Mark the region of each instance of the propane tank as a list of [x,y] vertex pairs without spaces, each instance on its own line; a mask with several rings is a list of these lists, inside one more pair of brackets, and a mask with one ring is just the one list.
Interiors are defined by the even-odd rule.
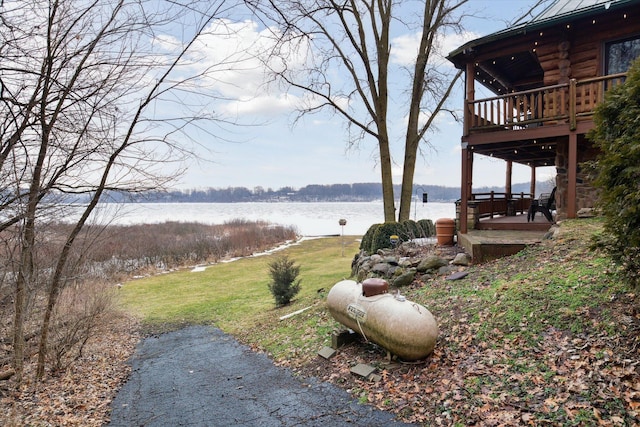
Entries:
[[404,360],[417,360],[425,357],[433,351],[438,333],[438,325],[432,314],[423,306],[407,299],[399,294],[393,295],[387,292],[384,285],[380,283],[381,279],[373,279],[378,281],[373,284],[367,281],[360,283],[350,280],[344,280],[337,283],[332,287],[327,297],[327,306],[334,319]]

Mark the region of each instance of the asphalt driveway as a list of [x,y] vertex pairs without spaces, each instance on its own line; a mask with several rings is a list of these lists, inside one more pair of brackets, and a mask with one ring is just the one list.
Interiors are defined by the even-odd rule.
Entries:
[[343,389],[311,379],[300,379],[293,376],[290,371],[277,367],[263,354],[257,354],[214,327],[194,326],[177,331],[145,339],[138,347],[131,362],[132,372],[128,381],[118,393],[111,405],[112,411],[110,426],[353,426],[402,426],[407,425],[394,421],[391,414],[357,403]]

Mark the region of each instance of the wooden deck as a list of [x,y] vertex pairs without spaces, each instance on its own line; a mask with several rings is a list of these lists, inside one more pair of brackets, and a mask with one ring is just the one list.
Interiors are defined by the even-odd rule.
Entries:
[[546,232],[553,224],[546,219],[542,213],[537,213],[533,221],[527,222],[527,212],[513,216],[495,216],[492,218],[485,218],[480,220],[476,227],[477,230],[503,230],[526,231],[539,231]]
[[458,245],[462,246],[471,257],[474,264],[485,262],[505,256],[512,255],[522,250],[527,246],[541,243],[553,224],[547,221],[542,214],[538,213],[534,222],[527,222],[527,215],[505,216],[483,219],[477,228],[464,234],[458,233],[457,237]]

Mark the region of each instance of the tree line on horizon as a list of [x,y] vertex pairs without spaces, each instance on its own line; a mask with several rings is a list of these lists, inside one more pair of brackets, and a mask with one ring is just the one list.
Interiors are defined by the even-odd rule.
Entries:
[[[298,189],[288,186],[282,187],[276,190],[259,186],[249,189],[245,187],[210,188],[202,189],[186,189],[148,192],[140,194],[111,193],[108,198],[110,202],[127,203],[227,203],[250,202],[367,202],[381,200],[382,196],[381,183],[353,183],[351,184],[331,184],[325,185],[313,184],[304,186]],[[419,203],[423,201],[423,193],[426,193],[428,202],[452,202],[460,198],[460,188],[434,185],[414,185],[414,195]],[[521,183],[512,185],[512,192],[516,194],[529,192],[530,183]],[[504,192],[504,188],[496,186],[478,188],[475,192]],[[537,189],[544,189],[549,184],[545,182],[537,182]]]

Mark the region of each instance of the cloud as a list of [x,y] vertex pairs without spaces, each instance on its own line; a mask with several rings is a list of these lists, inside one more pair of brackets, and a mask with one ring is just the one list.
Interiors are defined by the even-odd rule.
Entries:
[[[303,108],[316,107],[321,101],[301,92],[297,93],[278,85],[271,72],[283,70],[282,54],[286,55],[287,70],[303,70],[308,65],[310,48],[304,38],[298,43],[278,47],[280,55],[271,55],[276,47],[279,34],[276,29],[260,27],[258,23],[250,20],[234,21],[227,19],[219,19],[212,22],[189,51],[183,64],[185,75],[195,75],[199,77],[192,82],[199,94],[211,96],[216,98],[212,107],[216,112],[234,115],[241,114],[249,114],[271,117]],[[168,50],[177,43],[170,35],[156,38],[154,43]]]
[[406,34],[393,38],[391,42],[391,62],[397,64],[407,66],[415,63],[415,62],[420,41],[420,33],[414,33],[412,34]]
[[[402,35],[392,39],[391,44],[391,62],[402,66],[410,66],[414,64],[416,59],[421,37],[420,32]],[[437,36],[435,47],[436,49],[434,58],[438,58],[433,65],[452,67],[454,66],[445,58],[449,53],[465,43],[481,36],[479,34],[469,31],[465,31],[461,33],[449,33]]]
[[294,110],[299,101],[296,96],[290,96],[286,94],[278,94],[274,96],[264,94],[250,97],[246,97],[224,103],[219,111],[222,111],[232,115],[248,115],[246,114],[265,116],[277,116],[283,113],[287,113]]

